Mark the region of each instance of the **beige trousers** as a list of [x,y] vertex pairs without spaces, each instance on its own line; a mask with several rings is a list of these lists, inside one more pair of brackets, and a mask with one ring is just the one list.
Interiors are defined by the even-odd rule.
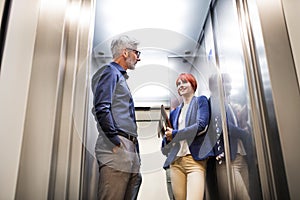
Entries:
[[[231,162],[233,177],[233,199],[242,200],[248,200],[250,199],[248,191],[249,191],[249,180],[248,167],[245,158],[239,154],[238,154],[236,158]],[[217,174],[218,186],[219,194],[220,198],[225,200],[229,199],[228,182],[226,170],[226,164],[224,161],[221,165],[217,164],[216,168]]]
[[174,195],[176,200],[199,200],[203,199],[205,187],[206,165],[207,160],[199,161],[195,161],[191,155],[178,158],[171,166],[170,169],[171,181]]

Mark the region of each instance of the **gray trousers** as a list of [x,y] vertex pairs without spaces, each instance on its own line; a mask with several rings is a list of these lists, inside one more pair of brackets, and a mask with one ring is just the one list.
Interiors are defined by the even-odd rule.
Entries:
[[140,159],[136,149],[136,145],[131,141],[119,135],[121,142],[121,146],[114,151],[110,152],[113,159],[106,163],[99,164],[99,170],[98,193],[98,200],[133,200],[137,199],[138,194],[142,180],[141,175],[139,171],[140,167]]

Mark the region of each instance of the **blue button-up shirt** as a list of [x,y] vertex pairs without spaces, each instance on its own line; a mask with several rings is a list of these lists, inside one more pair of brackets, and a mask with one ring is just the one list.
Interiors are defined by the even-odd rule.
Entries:
[[126,81],[127,73],[121,66],[114,62],[113,62],[108,65],[106,65],[99,69],[94,75],[92,79],[92,88],[94,96],[93,105],[94,103],[93,113],[97,122],[98,126],[98,131],[105,134],[110,141],[116,145],[120,145],[120,140],[118,136],[118,132],[122,132],[133,136],[137,136],[137,129],[134,104],[132,96]]

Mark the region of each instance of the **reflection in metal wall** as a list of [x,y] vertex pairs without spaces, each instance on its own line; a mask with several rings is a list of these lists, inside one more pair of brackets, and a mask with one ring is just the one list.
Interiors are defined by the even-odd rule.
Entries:
[[[216,52],[216,61],[218,70],[214,77],[213,83],[222,87],[213,87],[219,91],[218,97],[221,104],[220,110],[212,107],[215,105],[213,92],[211,97],[212,109],[212,124],[215,128],[215,133],[219,134],[219,126],[218,119],[222,118],[222,128],[221,141],[217,141],[216,149],[218,162],[213,170],[216,174],[216,181],[209,184],[209,186],[213,192],[208,194],[212,199],[216,198],[229,199],[250,199],[275,198],[280,196],[283,198],[288,198],[287,186],[279,189],[286,192],[279,192],[275,185],[286,182],[284,169],[279,174],[273,167],[284,168],[282,157],[280,150],[279,138],[275,117],[273,100],[270,82],[260,82],[263,80],[269,80],[268,67],[265,62],[258,62],[264,59],[264,51],[263,42],[260,37],[260,32],[256,30],[255,38],[253,38],[253,27],[257,29],[259,26],[253,18],[257,18],[255,5],[252,1],[251,10],[252,24],[249,23],[249,9],[247,1],[217,1],[212,8],[212,20],[213,38],[214,46],[211,45],[210,18],[208,17],[205,30],[204,37],[208,37],[202,45],[206,47],[206,52]],[[278,156],[270,161],[271,156],[270,151],[275,153]],[[273,122],[265,124],[268,120]],[[268,104],[261,103],[268,101]],[[266,114],[265,110],[270,110]]]
[[[216,169],[218,182],[219,195],[223,198],[244,199],[257,199],[261,198],[258,168],[254,142],[252,106],[247,78],[246,67],[249,67],[243,51],[242,40],[243,40],[237,13],[237,9],[234,1],[217,1],[214,11],[213,20],[216,42],[218,60],[221,73],[222,86],[224,97],[223,103],[226,115],[226,123],[228,134],[223,136],[228,138],[229,151],[225,156],[225,161],[216,165]],[[225,187],[228,180],[231,187]],[[228,173],[224,177],[224,172]],[[225,168],[225,163],[228,165]],[[217,145],[220,146],[222,149],[222,145]]]

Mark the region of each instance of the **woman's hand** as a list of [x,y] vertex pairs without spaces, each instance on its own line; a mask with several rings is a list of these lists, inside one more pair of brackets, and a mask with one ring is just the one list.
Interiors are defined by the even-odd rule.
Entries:
[[165,133],[165,134],[167,141],[171,141],[172,139],[172,133],[173,129],[168,127],[167,126]]

